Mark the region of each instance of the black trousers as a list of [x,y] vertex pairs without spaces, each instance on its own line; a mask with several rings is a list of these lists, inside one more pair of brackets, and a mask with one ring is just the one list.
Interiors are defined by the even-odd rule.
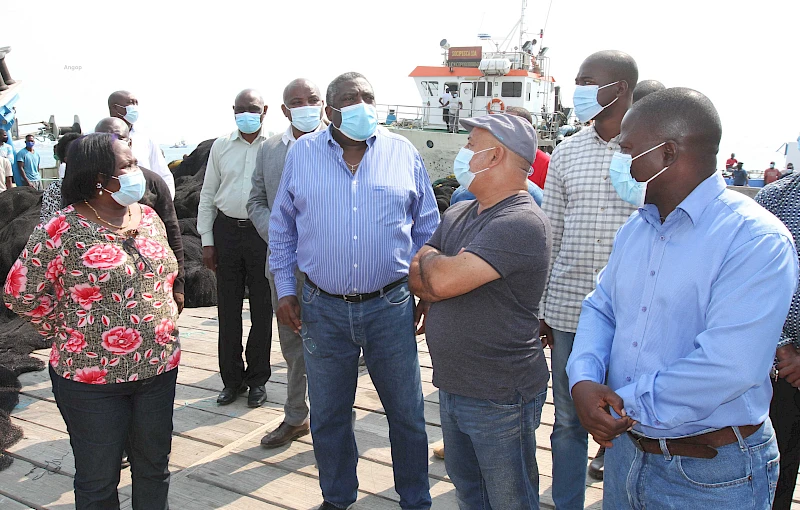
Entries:
[[[220,372],[225,387],[237,388],[243,384],[251,387],[264,385],[271,375],[270,362],[270,349],[272,337],[272,311],[270,286],[265,274],[267,246],[249,220],[240,221],[226,216],[220,212],[215,220],[213,231],[217,257],[217,284],[219,327],[218,352]],[[250,310],[252,324],[244,351],[247,364],[246,369],[242,356],[243,351],[242,342],[242,312],[246,285],[249,292]]]
[[783,379],[779,379],[773,382],[773,397],[770,407],[770,417],[776,434],[780,455],[780,473],[773,508],[775,510],[790,510],[797,476],[800,465],[800,390],[792,386]]
[[102,510],[120,508],[117,489],[120,479],[120,465],[123,449],[127,448],[131,467],[133,508],[147,510],[167,510],[170,475],[168,464],[171,447],[173,408],[178,369],[174,369],[157,376],[134,382],[96,385],[78,382],[61,377],[50,368],[53,393],[59,410],[66,424],[75,461],[75,509],[80,510]]

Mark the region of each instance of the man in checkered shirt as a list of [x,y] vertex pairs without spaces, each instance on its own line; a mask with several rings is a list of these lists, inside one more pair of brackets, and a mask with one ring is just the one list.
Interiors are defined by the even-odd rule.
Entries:
[[[800,337],[798,333],[800,329],[800,282],[794,296],[776,349],[777,375],[773,381],[773,396],[770,408],[770,418],[774,427],[780,454],[779,478],[772,510],[787,510],[791,507],[800,461],[800,384]],[[784,223],[791,233],[796,243],[800,240],[800,174],[792,174],[766,186],[755,196],[755,200]]]
[[[550,275],[540,306],[540,333],[543,343],[552,347],[551,364],[555,410],[555,421],[551,438],[553,465],[553,486],[552,493],[556,508],[560,510],[583,509],[588,450],[588,434],[580,423],[570,394],[566,366],[572,348],[583,299],[594,289],[598,273],[607,264],[616,231],[636,209],[619,198],[611,183],[609,169],[612,155],[620,150],[617,140],[622,119],[632,103],[633,91],[638,81],[638,69],[634,60],[627,54],[617,51],[601,51],[588,57],[581,65],[575,82],[579,86],[598,85],[597,102],[602,109],[593,115],[594,123],[558,145],[553,153],[545,185],[546,191],[542,206],[552,225],[553,239]],[[585,112],[578,108],[576,112],[582,122],[587,121]]]

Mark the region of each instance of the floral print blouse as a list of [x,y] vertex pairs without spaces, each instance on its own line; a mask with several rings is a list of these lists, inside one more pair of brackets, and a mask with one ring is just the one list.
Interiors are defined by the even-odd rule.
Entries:
[[27,320],[45,337],[52,340],[50,364],[55,372],[65,378],[88,384],[111,384],[147,379],[178,367],[181,354],[177,335],[178,310],[172,295],[172,287],[178,272],[178,264],[167,242],[165,227],[153,209],[142,205],[142,218],[135,238],[128,238],[126,233],[118,234],[85,218],[69,206],[35,228],[26,246],[8,274],[4,288],[6,307]]

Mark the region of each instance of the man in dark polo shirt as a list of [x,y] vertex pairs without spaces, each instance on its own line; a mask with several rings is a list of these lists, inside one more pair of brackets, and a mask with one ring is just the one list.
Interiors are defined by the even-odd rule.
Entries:
[[538,334],[538,305],[547,277],[551,244],[550,223],[527,191],[526,178],[536,155],[536,132],[529,122],[513,115],[499,114],[459,121],[470,133],[468,142],[456,158],[454,169],[459,183],[477,196],[475,201],[460,202],[448,209],[434,235],[412,261],[408,280],[415,295],[432,303],[424,325],[434,369],[433,384],[438,387],[442,428],[447,451],[446,466],[462,508],[530,509],[539,507],[535,430],[539,425],[549,375]]

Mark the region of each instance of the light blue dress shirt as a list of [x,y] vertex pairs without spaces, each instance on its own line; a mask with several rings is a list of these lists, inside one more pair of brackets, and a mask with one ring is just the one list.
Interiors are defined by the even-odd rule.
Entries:
[[640,423],[634,429],[651,438],[671,438],[693,435],[728,426],[756,425],[767,419],[772,392],[769,375],[778,339],[798,280],[797,256],[790,232],[780,221],[748,197],[728,189],[718,172],[701,183],[661,224],[657,208],[649,203],[634,213],[618,231],[607,267],[599,274],[597,288],[584,300],[573,349],[567,367],[571,387],[584,379],[603,384],[608,372],[608,385],[623,399],[627,414]]
[[269,232],[270,247],[269,268],[275,276],[276,290],[279,298],[297,293],[294,271],[296,266],[324,291],[337,295],[367,293],[376,291],[408,274],[411,259],[432,235],[439,223],[439,213],[428,175],[420,155],[407,139],[380,128],[367,141],[367,148],[355,175],[349,170],[342,156],[344,151],[333,138],[329,129],[303,136],[288,151],[283,174],[270,217]]

